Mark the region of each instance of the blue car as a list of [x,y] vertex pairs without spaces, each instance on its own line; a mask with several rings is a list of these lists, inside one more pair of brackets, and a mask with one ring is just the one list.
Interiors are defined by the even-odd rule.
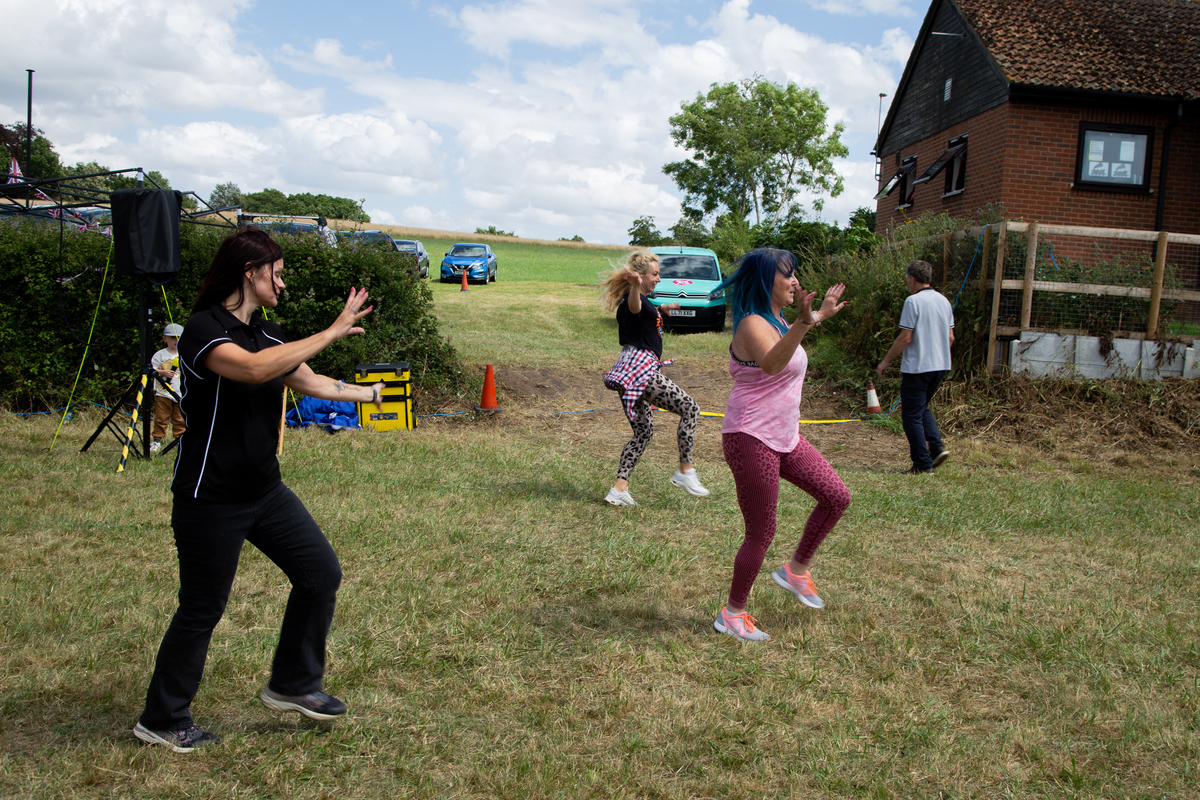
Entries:
[[485,283],[497,280],[497,259],[490,246],[484,244],[460,243],[454,245],[441,262],[440,281],[461,281],[464,270],[469,281],[477,281]]
[[716,289],[723,279],[717,255],[710,249],[676,246],[650,248],[659,257],[660,281],[649,301],[656,306],[678,302],[683,307],[663,316],[664,326],[671,329],[682,329],[722,331],[725,325],[726,309],[724,290]]

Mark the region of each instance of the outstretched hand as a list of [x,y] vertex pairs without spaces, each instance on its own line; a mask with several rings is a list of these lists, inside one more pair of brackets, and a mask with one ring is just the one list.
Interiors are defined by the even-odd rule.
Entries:
[[825,320],[837,313],[846,306],[848,301],[839,301],[843,294],[846,288],[842,282],[829,287],[824,297],[819,311],[820,319]]
[[328,330],[334,334],[335,339],[340,339],[350,335],[361,334],[365,332],[363,328],[357,326],[357,322],[371,312],[373,306],[362,307],[368,298],[369,294],[365,288],[352,288],[351,292],[342,311]]

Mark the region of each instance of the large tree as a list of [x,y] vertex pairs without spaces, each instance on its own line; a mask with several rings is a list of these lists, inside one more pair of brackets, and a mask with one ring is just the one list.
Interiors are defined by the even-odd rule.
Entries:
[[803,89],[791,83],[784,87],[757,76],[735,83],[713,84],[707,94],[698,94],[694,102],[682,104],[681,112],[669,118],[673,141],[691,152],[689,159],[666,164],[663,169],[685,193],[684,214],[695,221],[716,213],[728,213],[742,220],[754,215],[754,224],[771,223],[787,215],[802,189],[815,193],[814,207],[820,211],[823,195],[839,196],[844,184],[832,161],[849,153],[839,139],[844,127],[839,123],[829,129],[826,122],[827,107],[814,89]]
[[368,223],[371,219],[362,208],[362,200],[357,201],[341,197],[335,197],[323,194],[315,195],[308,193],[285,195],[277,189],[266,188],[261,191],[243,195],[243,210],[248,213],[276,214],[302,216],[324,216],[328,218]]

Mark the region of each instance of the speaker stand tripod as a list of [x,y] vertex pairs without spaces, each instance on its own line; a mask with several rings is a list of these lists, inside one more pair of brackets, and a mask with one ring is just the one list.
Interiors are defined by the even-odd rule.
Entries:
[[[123,446],[122,453],[117,471],[122,472],[128,455],[131,450],[137,458],[150,459],[150,443],[155,381],[165,389],[177,403],[180,399],[170,386],[150,365],[151,353],[150,349],[151,313],[146,301],[146,288],[149,282],[145,277],[137,276],[136,280],[138,288],[138,319],[141,371],[122,397],[113,407],[79,452],[86,452],[105,429],[109,430]],[[129,403],[133,404],[132,421],[124,429],[113,419]],[[166,453],[178,443],[176,437],[161,453]],[[141,416],[140,436],[134,437],[134,430]]]

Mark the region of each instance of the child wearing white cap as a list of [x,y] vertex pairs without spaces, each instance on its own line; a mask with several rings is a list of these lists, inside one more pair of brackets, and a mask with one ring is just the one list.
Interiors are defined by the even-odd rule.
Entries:
[[[150,452],[157,452],[161,446],[161,440],[165,437],[168,421],[170,421],[173,435],[176,439],[184,433],[186,426],[179,404],[159,382],[155,380],[155,392],[153,438]],[[151,366],[168,384],[177,397],[181,389],[177,344],[183,329],[181,325],[172,323],[165,327],[164,336],[166,347],[156,352],[151,359]]]

